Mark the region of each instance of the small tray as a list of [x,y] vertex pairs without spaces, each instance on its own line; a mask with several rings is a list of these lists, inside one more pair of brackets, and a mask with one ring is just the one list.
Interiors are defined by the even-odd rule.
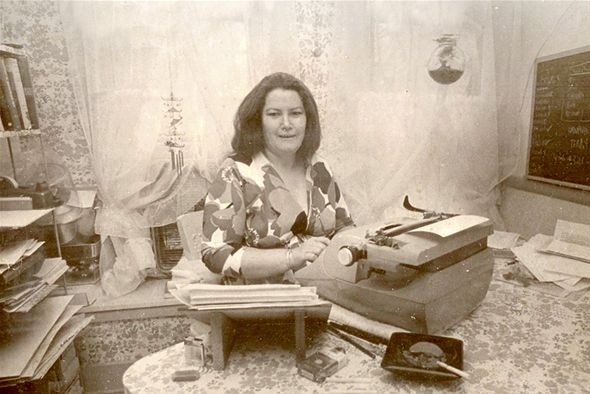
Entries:
[[447,364],[460,370],[463,368],[463,341],[453,338],[423,334],[409,333],[393,333],[391,337],[381,364],[382,368],[403,376],[411,378],[434,380],[455,379],[459,377],[455,374],[439,366],[432,366],[426,367],[417,359],[412,359],[411,353],[408,353],[411,346],[419,342],[427,342],[437,346],[444,352],[444,360],[440,360]]

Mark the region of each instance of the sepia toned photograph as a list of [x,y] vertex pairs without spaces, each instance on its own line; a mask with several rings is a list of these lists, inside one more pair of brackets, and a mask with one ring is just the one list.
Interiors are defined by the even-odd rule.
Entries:
[[119,0],[0,0],[0,393],[133,393],[585,393],[590,385],[590,1],[392,0],[281,1]]

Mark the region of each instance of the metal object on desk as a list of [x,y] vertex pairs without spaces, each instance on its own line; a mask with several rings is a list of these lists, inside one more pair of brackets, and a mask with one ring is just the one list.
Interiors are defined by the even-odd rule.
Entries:
[[55,205],[54,197],[49,188],[48,184],[45,182],[38,182],[34,184],[22,186],[17,183],[13,178],[5,176],[0,176],[0,196],[5,197],[29,197],[32,201],[32,209],[41,209],[54,207]]
[[67,262],[69,268],[66,274],[66,282],[78,284],[87,283],[95,283],[99,278],[100,237],[101,236],[95,234],[89,237],[82,237],[78,236],[73,240],[61,246],[62,250],[62,256]]

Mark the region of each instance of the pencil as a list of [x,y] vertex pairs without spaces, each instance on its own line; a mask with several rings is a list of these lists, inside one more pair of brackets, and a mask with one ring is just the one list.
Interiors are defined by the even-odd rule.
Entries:
[[356,340],[347,334],[346,334],[331,326],[328,326],[328,332],[332,333],[355,347],[359,350],[373,359],[377,356],[370,350],[365,347]]

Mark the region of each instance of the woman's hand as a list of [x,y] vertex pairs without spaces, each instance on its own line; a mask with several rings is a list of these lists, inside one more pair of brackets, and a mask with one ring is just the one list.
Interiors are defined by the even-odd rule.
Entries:
[[326,247],[330,242],[328,238],[323,236],[321,237],[312,237],[308,239],[301,244],[297,247],[292,249],[291,252],[292,260],[290,268],[295,271],[305,266],[307,262],[311,262],[315,261],[320,254]]

